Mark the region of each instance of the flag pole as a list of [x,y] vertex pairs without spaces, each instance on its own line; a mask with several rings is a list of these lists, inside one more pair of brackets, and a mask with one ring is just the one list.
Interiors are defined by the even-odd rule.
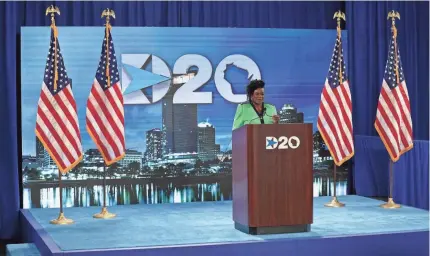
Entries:
[[108,219],[115,218],[116,216],[116,214],[108,212],[107,208],[106,199],[106,166],[104,163],[103,168],[103,206],[101,212],[93,215],[94,218],[103,219]]
[[64,215],[63,209],[63,205],[62,188],[63,190],[62,183],[62,175],[63,175],[59,169],[59,186],[60,212],[58,218],[50,221],[51,224],[63,225],[72,224],[75,222],[71,219],[66,218]]
[[[54,52],[54,90],[58,89],[57,88],[58,75],[57,54],[57,41],[58,31],[55,22],[55,14],[56,14],[60,15],[60,11],[58,7],[54,7],[53,4],[46,9],[46,17],[49,13],[51,16],[51,28],[54,32],[55,41]],[[54,219],[49,222],[52,224],[61,225],[65,225],[74,223],[75,222],[71,219],[66,218],[63,211],[62,184],[62,175],[63,175],[59,168],[58,167],[59,186],[59,190],[60,210],[59,215],[57,219]]]
[[388,202],[380,205],[381,208],[390,209],[396,209],[401,207],[400,204],[395,203],[393,199],[392,193],[393,183],[393,162],[390,158],[389,163],[389,195]]
[[338,165],[334,164],[333,179],[334,192],[333,195],[332,200],[328,203],[325,204],[326,207],[331,207],[338,208],[343,207],[346,205],[343,203],[339,202],[337,198],[336,191],[337,182],[336,177],[337,166]]
[[[400,15],[397,11],[396,13],[394,10],[390,12],[389,11],[387,19],[391,18],[392,22],[391,31],[392,29],[394,43],[395,65],[396,79],[396,81],[398,85],[400,81],[399,72],[399,65],[397,53],[397,30],[395,24],[395,20],[396,18],[400,19]],[[395,203],[393,199],[392,193],[393,187],[393,162],[391,158],[389,161],[389,195],[388,202],[380,205],[381,208],[390,209],[396,209],[401,207],[400,204]]]
[[[106,17],[106,25],[105,23],[106,32],[106,78],[108,82],[108,87],[112,86],[111,85],[109,67],[109,35],[111,26],[110,23],[110,17],[111,17],[115,18],[115,14],[113,10],[107,9],[102,12],[101,18]],[[115,218],[117,214],[115,214],[108,212],[107,208],[106,199],[106,164],[104,164],[103,167],[103,174],[104,172],[103,181],[103,205],[102,210],[100,213],[92,215],[95,218],[108,219]]]
[[[339,11],[334,14],[333,20],[335,17],[337,20],[337,37],[339,41],[338,57],[339,69],[340,67],[339,74],[339,83],[343,85],[342,67],[341,62],[342,64],[342,57],[341,55],[342,51],[342,47],[340,39],[341,39],[341,27],[340,23],[342,18],[345,22],[345,15],[343,12]],[[337,167],[336,163],[334,163],[333,176],[333,183],[334,191],[332,199],[330,202],[325,204],[326,207],[333,207],[337,208],[346,206],[345,205],[345,204],[338,201],[336,193],[337,180],[336,177]]]

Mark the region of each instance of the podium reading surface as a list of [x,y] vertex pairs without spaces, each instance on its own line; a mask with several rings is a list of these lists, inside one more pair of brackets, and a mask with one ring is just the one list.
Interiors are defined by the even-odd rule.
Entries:
[[259,125],[246,125],[233,131],[232,150],[233,157],[232,161],[233,177],[233,219],[235,223],[235,228],[243,232],[252,234],[289,233],[310,231],[310,226],[313,222],[313,149],[312,124],[263,124]]

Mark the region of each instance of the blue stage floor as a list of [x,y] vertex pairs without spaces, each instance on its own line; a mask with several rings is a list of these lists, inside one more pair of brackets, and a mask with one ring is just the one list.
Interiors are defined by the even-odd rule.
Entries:
[[59,209],[30,209],[31,213],[62,251],[99,249],[182,245],[235,242],[258,241],[291,238],[324,238],[333,237],[423,231],[429,231],[429,212],[424,210],[402,206],[402,208],[389,210],[380,208],[381,201],[355,196],[338,197],[340,201],[346,203],[346,207],[335,209],[324,207],[324,203],[330,201],[329,197],[314,198],[314,223],[311,228],[311,232],[305,233],[270,235],[254,236],[245,234],[234,229],[232,218],[232,202],[215,202],[172,204],[115,206],[107,209],[119,215],[114,219],[106,220],[94,219],[92,215],[100,211],[100,207],[78,208],[65,208],[65,216],[75,220],[75,224],[67,226],[58,226],[49,224],[50,220],[57,217]]

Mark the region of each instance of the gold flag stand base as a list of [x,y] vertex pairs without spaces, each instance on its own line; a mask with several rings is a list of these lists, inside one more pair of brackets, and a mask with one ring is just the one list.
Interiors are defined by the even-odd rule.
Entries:
[[107,207],[103,207],[101,213],[95,214],[92,216],[95,218],[104,219],[108,219],[115,218],[116,216],[116,214],[110,213],[108,212]]
[[326,207],[333,207],[338,208],[343,207],[346,205],[344,204],[339,202],[337,198],[338,197],[333,197],[331,201],[330,202],[325,204]]
[[386,209],[396,209],[401,207],[401,205],[400,204],[396,204],[393,199],[394,198],[389,198],[387,203],[381,204],[380,207]]
[[60,213],[58,218],[50,221],[51,224],[60,225],[67,225],[72,224],[75,222],[71,219],[69,219],[64,216],[64,213],[60,212],[62,213]]

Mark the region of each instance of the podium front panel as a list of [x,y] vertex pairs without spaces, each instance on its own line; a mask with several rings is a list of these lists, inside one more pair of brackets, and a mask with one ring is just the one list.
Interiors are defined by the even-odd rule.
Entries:
[[277,125],[248,125],[234,135],[233,150],[233,217],[236,222],[251,227],[273,227],[312,224],[313,218],[313,155],[312,124],[281,124]]

